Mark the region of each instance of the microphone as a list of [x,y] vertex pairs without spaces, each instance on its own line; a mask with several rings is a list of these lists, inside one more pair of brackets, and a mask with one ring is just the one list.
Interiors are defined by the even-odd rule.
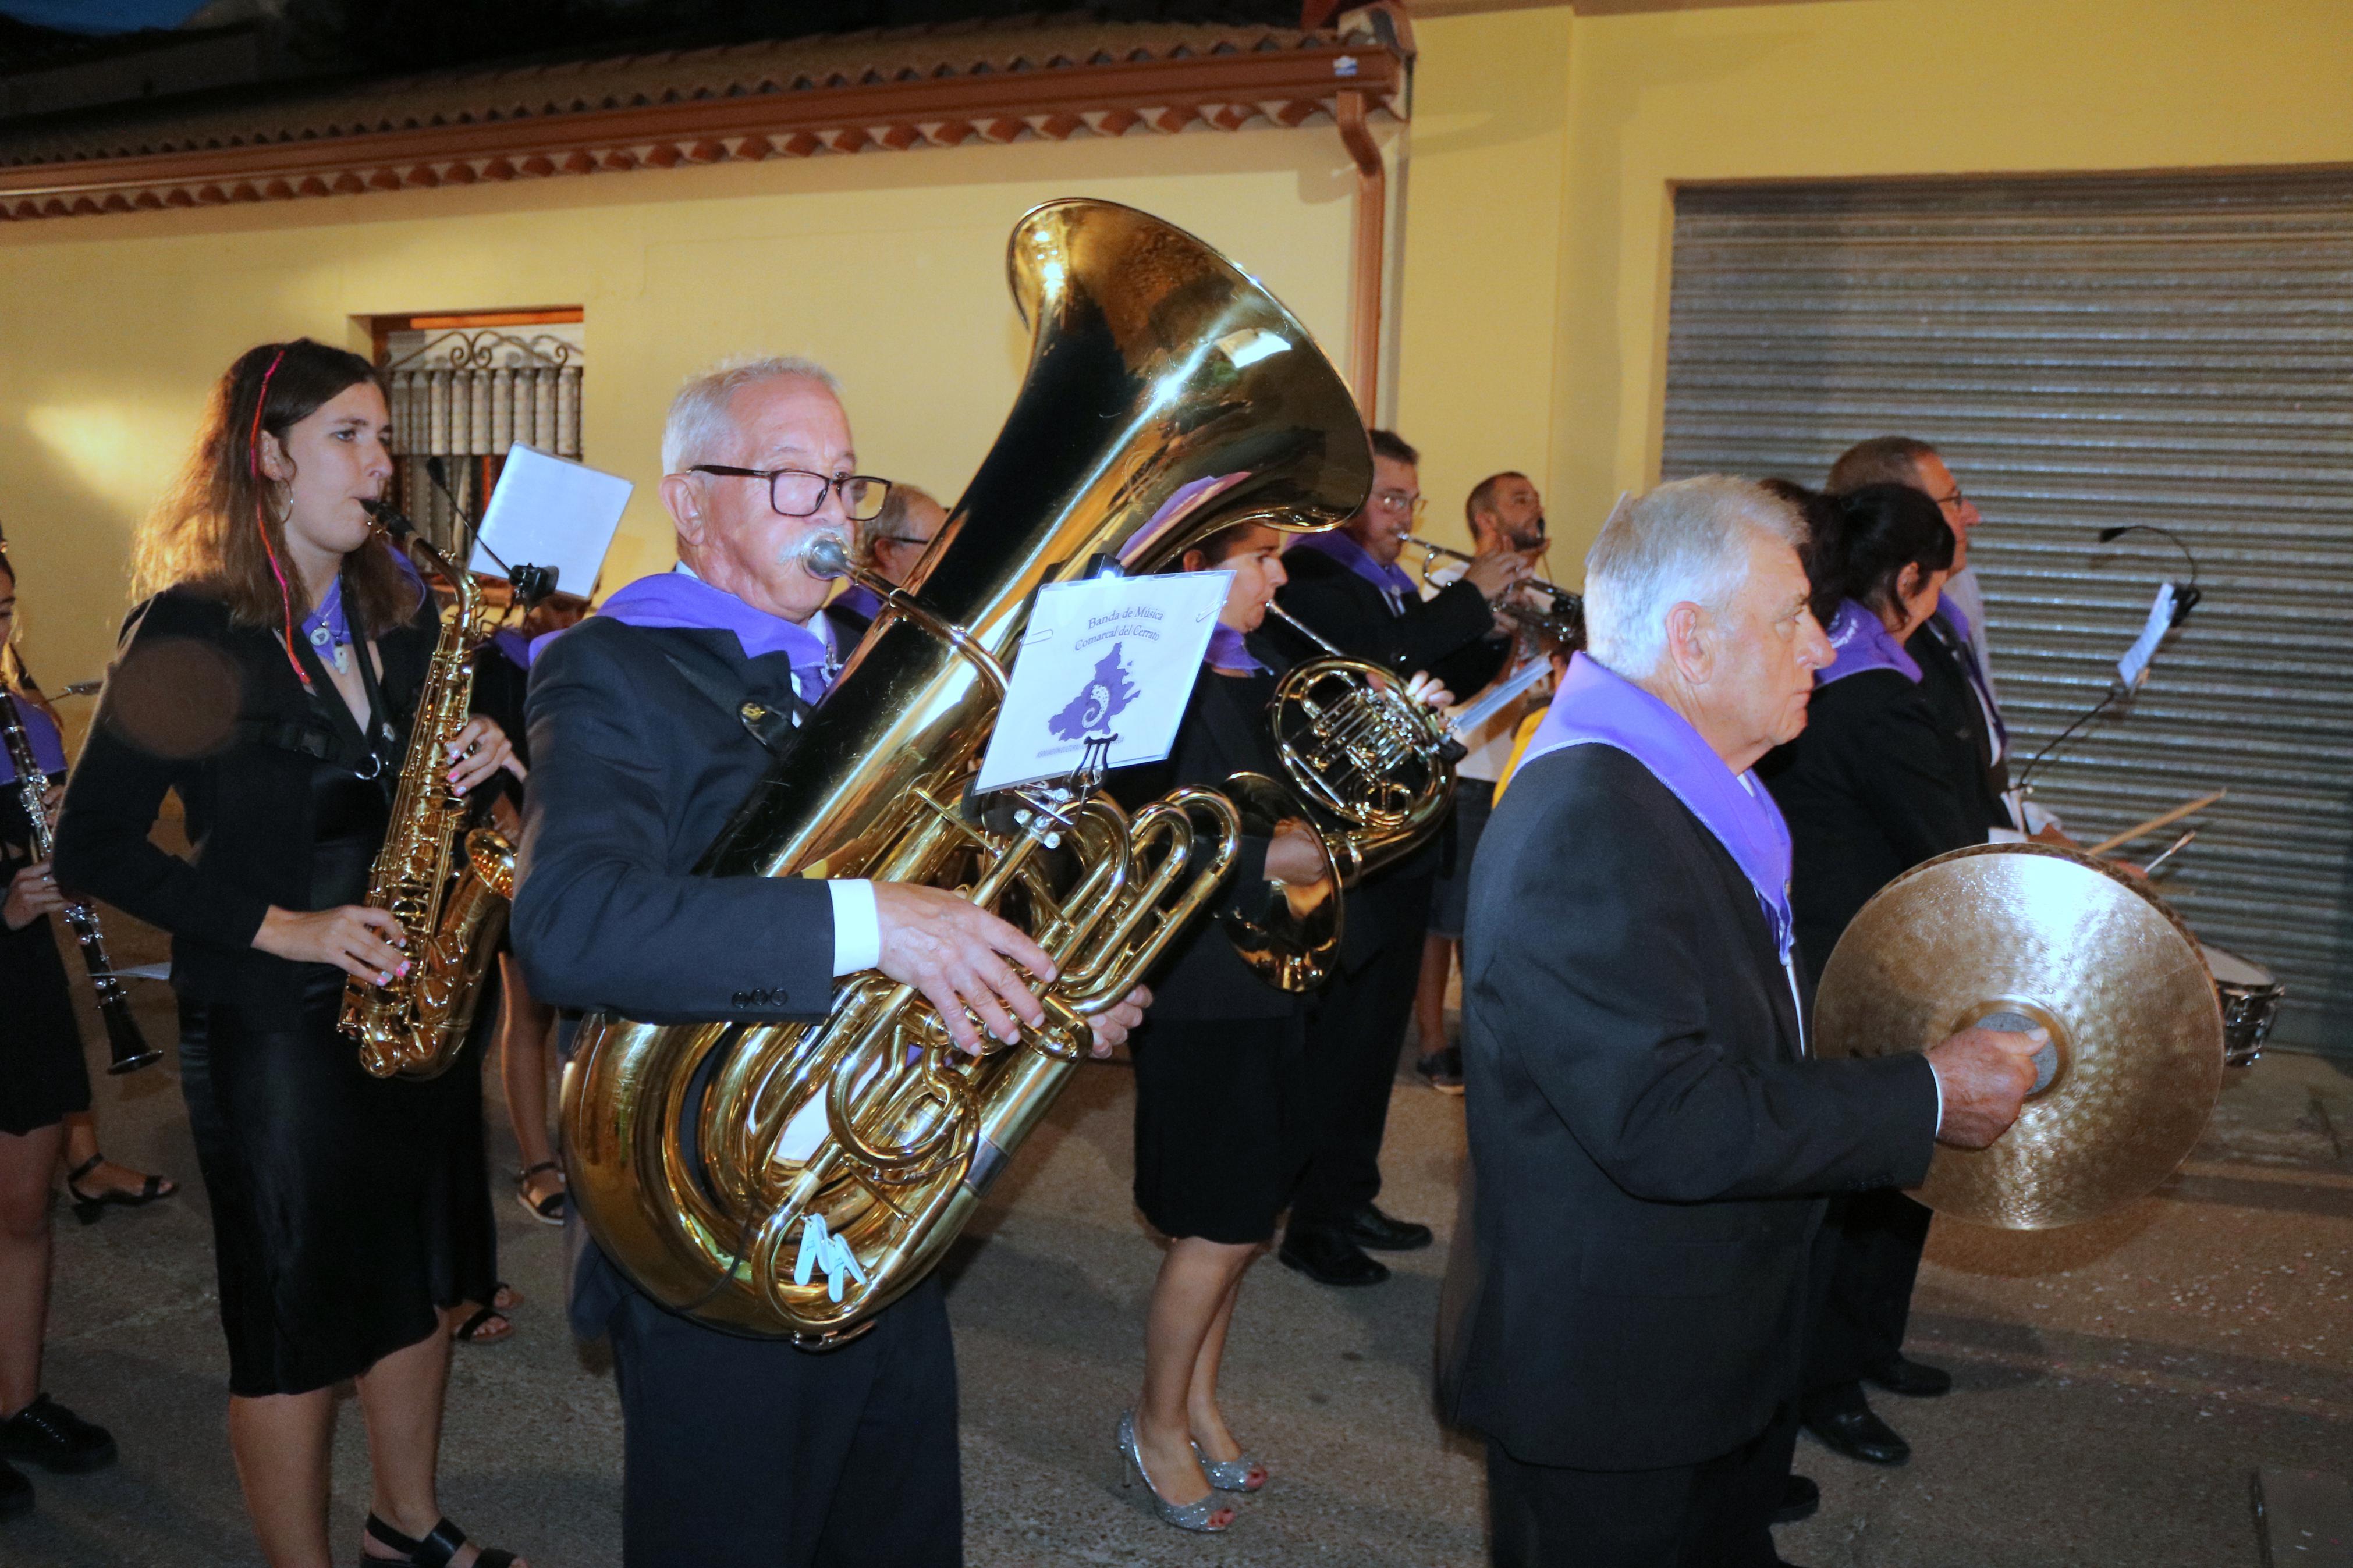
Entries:
[[452,487],[442,454],[427,455],[425,466],[428,477],[450,504],[455,513],[466,526],[466,549],[460,552],[469,556],[477,546],[508,577],[518,597],[529,605],[547,596],[554,587],[556,573],[549,568],[526,564],[520,567],[511,566],[480,538],[480,519],[471,515]]
[[2189,567],[2190,580],[2188,585],[2174,588],[2167,629],[2179,626],[2188,617],[2191,610],[2202,598],[2202,592],[2198,584],[2199,564],[2196,557],[2178,533],[2161,526],[2138,522],[2103,528],[2096,532],[2097,542],[2105,545],[2134,531],[2147,531],[2167,539],[2182,553]]

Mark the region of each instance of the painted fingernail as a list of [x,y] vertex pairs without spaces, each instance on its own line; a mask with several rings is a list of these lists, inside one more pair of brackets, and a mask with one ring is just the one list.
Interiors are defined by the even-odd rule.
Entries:
[[392,983],[393,975],[387,973],[380,973],[377,979],[377,984],[381,986],[387,986]]
[[412,966],[411,961],[404,960],[399,965],[396,973],[399,976],[405,977],[409,972]]

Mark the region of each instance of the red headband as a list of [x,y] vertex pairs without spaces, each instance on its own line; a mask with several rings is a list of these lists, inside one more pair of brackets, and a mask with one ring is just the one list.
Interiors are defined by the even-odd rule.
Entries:
[[[256,525],[280,593],[284,647],[290,664],[307,691],[312,685],[294,649],[294,628],[290,612],[290,592],[267,527],[263,500],[257,488],[256,505]],[[277,348],[260,383],[248,442],[248,474],[259,480],[260,477],[259,448],[269,387],[286,353],[283,345]]]

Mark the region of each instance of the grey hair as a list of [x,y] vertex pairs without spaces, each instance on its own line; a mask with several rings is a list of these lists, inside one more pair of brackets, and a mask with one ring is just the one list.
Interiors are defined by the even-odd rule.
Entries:
[[878,542],[893,534],[905,522],[910,507],[918,499],[937,508],[941,504],[929,492],[911,484],[894,481],[885,498],[881,510],[872,519],[856,524],[855,561],[861,566],[871,566]]
[[1720,609],[1746,577],[1749,539],[1758,533],[1801,550],[1808,539],[1807,524],[1798,510],[1753,480],[1723,475],[1709,475],[1667,483],[1615,509],[1585,560],[1588,657],[1622,677],[1634,679],[1655,674],[1665,654],[1667,614],[1684,601]]
[[842,391],[838,378],[822,365],[799,356],[765,356],[726,360],[689,379],[675,395],[667,415],[662,441],[662,467],[664,474],[677,474],[713,456],[730,430],[729,405],[738,391],[773,380],[797,378],[815,381],[839,398]]

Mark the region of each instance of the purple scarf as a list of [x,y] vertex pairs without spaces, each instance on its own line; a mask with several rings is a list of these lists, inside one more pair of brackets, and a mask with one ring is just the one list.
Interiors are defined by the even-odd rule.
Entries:
[[[6,700],[12,701],[39,769],[45,776],[64,773],[68,767],[58,731],[47,713],[34,701],[10,694]],[[17,778],[13,758],[5,747],[0,747],[0,784],[14,784]]]
[[859,616],[871,623],[879,616],[883,606],[881,599],[871,590],[862,585],[853,584],[830,601],[827,607]]
[[1213,627],[1204,658],[1204,663],[1220,669],[1249,672],[1253,674],[1265,673],[1267,667],[1246,647],[1245,635],[1219,621]]
[[1299,536],[1288,548],[1293,551],[1312,551],[1328,557],[1382,591],[1386,598],[1394,595],[1407,602],[1418,599],[1419,592],[1413,577],[1394,563],[1384,564],[1377,560],[1353,538],[1337,529]]
[[1835,655],[1834,661],[1816,673],[1817,689],[1865,670],[1893,669],[1915,685],[1921,680],[1921,669],[1875,613],[1852,599],[1842,600],[1825,630]]
[[1555,698],[1521,758],[1515,779],[1537,758],[1557,749],[1588,743],[1614,746],[1638,761],[1702,823],[1740,866],[1767,911],[1786,963],[1794,931],[1788,894],[1792,865],[1791,837],[1777,805],[1753,771],[1736,776],[1693,726],[1662,700],[1577,652]]
[[[682,570],[642,577],[615,592],[596,612],[626,624],[650,628],[721,629],[734,632],[747,659],[781,652],[788,657],[797,689],[804,700],[812,702],[826,690],[834,674],[833,652],[828,635],[768,614]],[[559,631],[533,639],[530,654],[534,660]]]

